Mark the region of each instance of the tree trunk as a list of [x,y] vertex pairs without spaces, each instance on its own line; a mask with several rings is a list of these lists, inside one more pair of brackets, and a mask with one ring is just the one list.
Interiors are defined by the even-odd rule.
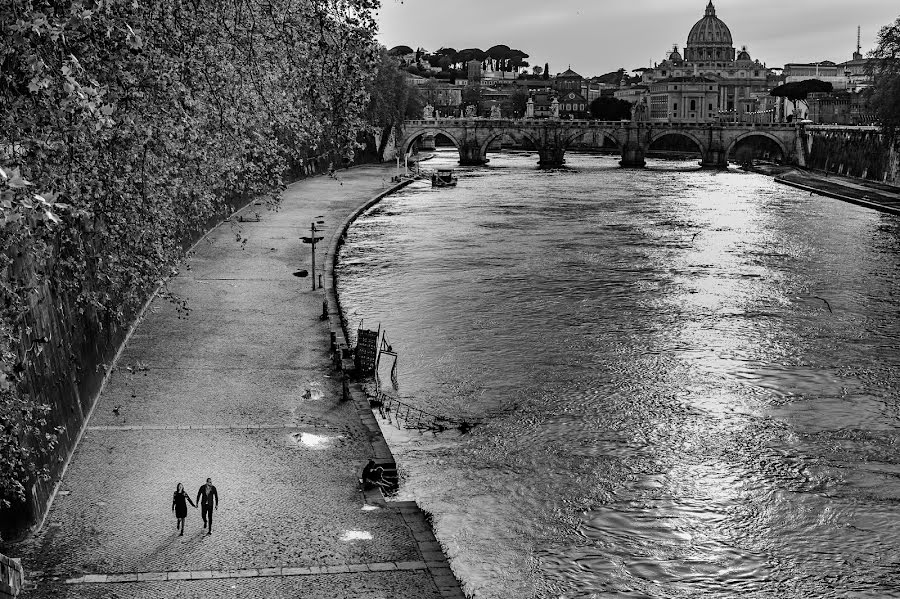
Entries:
[[391,135],[394,125],[391,121],[388,125],[383,128],[381,134],[381,138],[378,144],[377,155],[379,162],[384,162],[384,152]]

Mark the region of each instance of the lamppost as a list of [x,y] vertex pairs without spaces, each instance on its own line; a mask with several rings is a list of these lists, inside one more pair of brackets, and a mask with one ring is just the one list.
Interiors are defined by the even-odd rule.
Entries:
[[[311,237],[303,237],[301,238],[303,242],[311,245],[311,267],[312,289],[316,289],[315,249],[316,243],[322,240],[324,236],[316,236],[316,233],[320,231],[316,226],[317,222],[312,222],[310,227],[311,233]],[[325,221],[318,221],[319,224],[323,224]],[[322,287],[320,283],[319,287]]]

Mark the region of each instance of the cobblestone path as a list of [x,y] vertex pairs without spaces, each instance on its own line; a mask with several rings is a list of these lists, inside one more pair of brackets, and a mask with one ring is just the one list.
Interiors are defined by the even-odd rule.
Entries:
[[[77,447],[41,533],[6,551],[23,559],[29,588],[24,597],[241,597],[416,598],[463,597],[438,545],[414,504],[380,504],[365,500],[356,480],[367,457],[373,454],[370,438],[352,402],[340,402],[341,387],[329,361],[327,327],[321,320],[323,291],[311,291],[311,279],[292,276],[299,269],[309,269],[309,246],[299,242],[313,221],[324,220],[325,241],[316,248],[318,265],[334,227],[357,206],[384,189],[391,169],[369,166],[338,173],[339,181],[321,176],[291,185],[278,212],[257,204],[243,211],[238,227],[221,226],[204,239],[168,289],[189,302],[187,317],[166,299],[156,298],[125,348]],[[179,481],[193,498],[207,477],[217,486],[220,501],[211,536],[205,533],[199,511],[189,507],[184,536],[178,536],[170,502]]]

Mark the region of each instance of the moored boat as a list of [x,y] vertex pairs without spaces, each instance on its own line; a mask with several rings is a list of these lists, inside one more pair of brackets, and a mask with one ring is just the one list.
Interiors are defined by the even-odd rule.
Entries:
[[435,173],[433,173],[431,179],[432,187],[447,187],[454,186],[458,183],[458,178],[454,177],[452,169],[440,169]]

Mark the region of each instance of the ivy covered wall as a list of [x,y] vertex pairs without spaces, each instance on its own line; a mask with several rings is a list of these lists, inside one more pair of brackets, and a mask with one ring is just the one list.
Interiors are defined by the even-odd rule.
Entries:
[[841,175],[863,178],[900,185],[900,165],[898,161],[900,154],[897,143],[879,130],[871,127],[809,127],[806,131],[807,167]]
[[373,16],[377,0],[197,0],[189,3],[158,0],[8,0],[0,14],[0,504],[5,526],[37,521],[95,398],[107,364],[142,303],[177,266],[190,242],[247,199],[263,197],[276,204],[286,176],[301,176],[353,161],[363,129],[372,67],[378,57]]

